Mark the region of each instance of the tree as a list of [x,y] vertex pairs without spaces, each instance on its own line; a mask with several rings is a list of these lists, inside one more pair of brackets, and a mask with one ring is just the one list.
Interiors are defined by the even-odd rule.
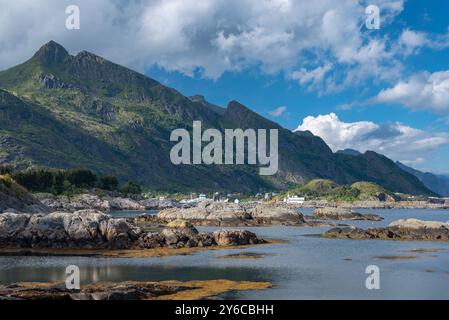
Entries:
[[140,186],[136,183],[132,181],[128,181],[121,186],[120,190],[122,193],[131,194],[138,194],[142,193],[142,190]]
[[66,179],[73,185],[80,188],[83,187],[94,187],[97,180],[97,178],[96,174],[89,170],[85,169],[71,169],[73,170],[69,170],[66,174]]
[[116,191],[119,183],[118,180],[115,176],[101,176],[99,180],[99,188],[110,191]]

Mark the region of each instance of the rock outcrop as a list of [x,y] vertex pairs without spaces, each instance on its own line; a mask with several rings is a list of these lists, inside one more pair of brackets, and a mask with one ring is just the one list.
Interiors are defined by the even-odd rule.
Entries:
[[267,224],[280,225],[284,224],[289,225],[289,224],[294,225],[306,223],[305,222],[303,214],[298,211],[290,209],[283,208],[271,206],[261,204],[253,208],[250,213],[251,218],[258,224]]
[[139,221],[146,221],[164,223],[180,219],[187,220],[195,225],[216,226],[238,226],[265,225],[275,224],[282,225],[299,225],[305,223],[303,215],[299,212],[294,210],[264,205],[259,205],[253,208],[246,208],[241,205],[232,203],[212,202],[201,202],[197,207],[169,209],[159,212],[157,216],[152,216],[144,215],[136,219]]
[[71,197],[63,196],[57,196],[45,193],[41,193],[35,195],[41,202],[53,210],[64,211],[71,211],[91,209],[104,211],[115,210],[154,210],[171,208],[176,207],[182,207],[177,202],[170,200],[147,199],[139,200],[108,195],[104,196],[100,196],[95,194],[82,194]]
[[244,230],[224,231],[218,231],[214,233],[200,233],[188,221],[173,221],[164,229],[158,233],[147,232],[123,219],[116,219],[99,211],[93,210],[81,210],[73,213],[61,212],[55,212],[48,214],[29,214],[7,213],[0,214],[0,247],[31,248],[60,248],[71,249],[75,248],[90,249],[148,249],[162,247],[174,248],[216,246],[221,245],[241,245],[263,243],[255,234]]
[[380,221],[384,219],[380,216],[372,214],[361,214],[353,211],[349,209],[334,207],[327,207],[325,208],[319,208],[314,210],[314,218],[322,220],[359,220]]
[[0,246],[12,246],[24,248],[115,248],[119,249],[126,248],[131,248],[142,232],[139,228],[132,225],[123,219],[113,219],[109,216],[99,211],[93,210],[81,210],[73,213],[59,212],[55,212],[48,214],[36,214],[32,215],[28,214],[6,213],[0,214]]
[[256,244],[260,243],[260,241],[255,234],[249,231],[245,230],[221,230],[213,232],[213,237],[216,243],[221,246],[234,246],[245,245]]
[[326,238],[351,239],[363,239],[386,240],[422,241],[449,241],[449,222],[423,221],[415,219],[408,219],[406,220],[402,220],[394,221],[385,228],[376,228],[362,229],[353,227],[333,228],[322,235]]
[[146,207],[139,203],[139,202],[129,198],[116,197],[112,197],[107,199],[109,203],[109,209],[114,210],[134,210],[141,211],[146,209]]
[[71,212],[79,210],[89,210],[87,209],[106,211],[110,209],[110,205],[109,201],[101,199],[99,196],[92,194],[82,194],[72,197],[68,197],[63,195],[57,196],[50,194],[41,194],[43,193],[35,195],[42,203],[54,210]]

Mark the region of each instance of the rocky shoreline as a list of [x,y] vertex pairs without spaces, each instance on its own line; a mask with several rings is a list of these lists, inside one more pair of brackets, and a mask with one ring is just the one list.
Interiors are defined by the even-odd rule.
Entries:
[[[174,200],[168,199],[146,199],[139,196],[129,197],[118,196],[113,194],[98,195],[93,193],[86,193],[70,197],[62,195],[58,196],[45,193],[39,193],[32,196],[39,201],[34,204],[40,204],[33,209],[33,213],[39,212],[57,211],[72,211],[91,209],[106,211],[117,210],[133,210],[138,211],[149,210],[184,209],[197,206],[194,204],[182,204]],[[281,209],[292,209],[311,208],[315,209],[332,208],[345,209],[349,210],[356,209],[449,209],[449,202],[443,203],[432,203],[425,201],[367,201],[339,202],[323,200],[305,201],[302,205],[294,204],[289,204],[279,201],[270,203],[270,206]],[[246,209],[251,209],[258,205],[262,205],[265,203],[241,203],[240,206]],[[230,202],[226,205],[233,205]]]
[[146,214],[139,216],[135,219],[136,223],[141,223],[146,222],[164,224],[179,220],[186,220],[195,225],[206,226],[219,226],[223,227],[246,226],[275,225],[286,225],[290,226],[307,225],[302,213],[292,209],[279,208],[266,205],[257,205],[251,208],[245,207],[238,204],[215,202],[201,202],[196,207],[186,208],[174,208],[162,210],[156,215],[148,215]]
[[394,221],[385,228],[376,228],[362,229],[351,226],[334,228],[324,233],[321,237],[335,239],[376,240],[419,241],[449,241],[449,222],[425,221],[414,219],[402,220]]
[[0,214],[0,248],[28,248],[79,249],[129,249],[180,248],[226,246],[234,246],[265,243],[264,239],[259,239],[254,233],[244,230],[220,230],[210,233],[200,233],[191,223],[184,221],[174,221],[169,224],[160,232],[147,232],[124,219],[115,219],[99,211],[93,210],[82,210],[71,213],[63,212],[55,212],[48,214],[29,214],[7,213]]
[[307,201],[300,205],[296,204],[289,204],[279,201],[274,203],[273,205],[278,207],[294,209],[309,208],[315,209],[318,208],[326,208],[331,207],[335,208],[352,209],[449,209],[449,200],[444,203],[431,203],[427,201],[376,201],[372,200],[368,201],[340,202],[331,201],[323,200],[313,200]]
[[45,193],[39,193],[34,195],[42,204],[54,211],[64,211],[71,212],[79,210],[87,210],[89,209],[105,211],[118,210],[142,211],[147,210],[162,210],[168,208],[180,207],[184,206],[175,201],[169,199],[165,200],[155,199],[146,199],[136,196],[135,198],[107,195],[100,196],[100,195],[90,193],[75,195],[77,196],[70,197],[62,195],[58,196]]

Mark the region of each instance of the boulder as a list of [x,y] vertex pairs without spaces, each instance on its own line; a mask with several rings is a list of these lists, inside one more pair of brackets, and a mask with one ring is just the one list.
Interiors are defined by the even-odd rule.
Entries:
[[236,246],[243,245],[256,244],[261,243],[261,239],[260,241],[255,234],[249,231],[245,230],[218,230],[213,233],[213,237],[216,243],[220,246]]
[[94,241],[103,239],[104,231],[107,225],[110,218],[109,216],[101,212],[94,210],[80,210],[82,211],[77,211],[72,214],[65,215],[64,220],[64,227],[70,238],[76,241],[87,241],[94,240]]
[[301,224],[305,223],[303,214],[296,210],[279,207],[270,206],[261,204],[256,206],[250,213],[252,219],[259,222],[257,224]]
[[135,227],[130,224],[124,219],[109,219],[103,235],[112,246],[118,248],[127,248],[131,247],[134,241],[138,239],[139,235],[141,234],[141,230]]
[[173,246],[182,247],[189,246],[187,247],[197,246],[197,237],[199,233],[197,229],[190,223],[186,221],[180,220],[176,220],[169,223],[166,228],[161,231],[160,235],[165,239],[165,243],[169,246]]

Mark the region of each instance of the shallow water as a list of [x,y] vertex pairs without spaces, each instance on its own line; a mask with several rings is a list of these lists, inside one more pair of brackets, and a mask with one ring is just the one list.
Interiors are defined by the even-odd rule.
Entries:
[[[80,266],[83,283],[103,281],[144,280],[196,280],[219,279],[265,281],[271,281],[274,286],[269,290],[234,293],[228,294],[226,298],[241,299],[335,299],[449,299],[449,243],[437,242],[415,242],[323,239],[317,236],[329,228],[273,227],[257,227],[248,229],[265,238],[287,240],[286,244],[263,245],[245,249],[200,251],[188,256],[177,256],[157,258],[128,258],[124,259],[81,257],[0,257],[0,283],[9,283],[21,281],[61,281],[65,279],[65,267],[72,264]],[[383,222],[352,221],[347,223],[362,227],[383,226],[397,219],[410,218],[443,221],[449,220],[449,210],[415,210],[358,210],[362,212],[379,214],[386,218]],[[368,265],[377,265],[380,269],[380,290],[367,290],[365,286],[366,277],[365,270]],[[265,255],[262,259],[219,259],[220,256],[243,252],[257,253]],[[390,260],[375,258],[380,256],[417,256],[413,259],[401,260]],[[403,252],[415,249],[439,249],[439,251],[418,253]],[[201,231],[211,231],[218,228],[202,226]],[[311,210],[305,209],[304,214],[312,214]]]

